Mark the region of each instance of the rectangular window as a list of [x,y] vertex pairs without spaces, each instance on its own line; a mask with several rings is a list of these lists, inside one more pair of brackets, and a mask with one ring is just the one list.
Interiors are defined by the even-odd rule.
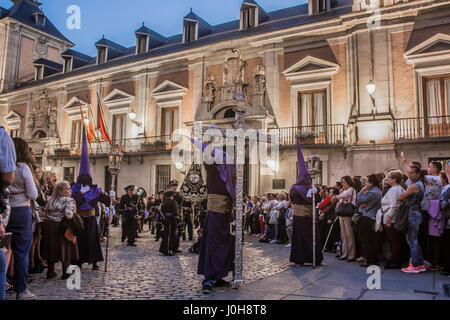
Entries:
[[82,120],[74,120],[72,123],[72,132],[71,143],[73,148],[77,149],[81,149],[82,136],[82,132],[83,128]]
[[161,134],[163,141],[168,142],[171,140],[173,131],[174,131],[179,128],[179,108],[177,107],[173,107],[169,108],[163,108],[161,114],[162,123],[161,124]]
[[194,23],[186,23],[185,26],[185,42],[195,41],[196,40],[195,35],[196,24]]
[[443,75],[445,76],[429,77],[424,78],[423,85],[423,90],[424,94],[423,99],[423,115],[425,119],[425,128],[427,136],[445,136],[450,134],[450,75]]
[[98,49],[98,55],[97,53],[98,59],[98,64],[101,64],[106,63],[106,54],[107,48],[105,47],[101,47],[99,48]]
[[68,182],[70,183],[75,182],[75,167],[64,167],[63,178],[63,180]]
[[305,127],[305,130],[309,130],[313,132],[324,132],[326,123],[327,115],[326,111],[327,107],[326,90],[316,90],[314,91],[307,91],[298,93],[298,126]]
[[171,171],[171,166],[169,165],[156,165],[155,187],[155,193],[160,191],[164,191],[167,190],[168,185],[170,181]]
[[126,133],[126,126],[127,114],[115,114],[117,115],[113,115],[113,127],[112,138],[114,141],[116,145],[120,145],[123,146],[125,145]]
[[243,29],[246,29],[254,27],[256,25],[255,20],[256,22],[256,8],[249,8],[242,11],[243,25]]
[[64,62],[64,73],[66,73],[71,72],[72,60],[72,58],[66,58]]
[[13,138],[19,137],[19,129],[11,129],[10,132],[10,137]]
[[141,54],[147,52],[147,42],[148,36],[138,36],[138,42],[137,47],[138,45],[138,52],[136,53]]

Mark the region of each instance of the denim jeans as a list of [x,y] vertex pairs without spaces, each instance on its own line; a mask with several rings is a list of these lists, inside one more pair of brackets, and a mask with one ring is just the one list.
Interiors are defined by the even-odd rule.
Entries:
[[6,258],[5,254],[1,248],[0,250],[0,301],[3,300],[5,300],[6,282]]
[[6,232],[12,232],[12,236],[11,247],[14,258],[14,283],[15,281],[14,289],[16,293],[21,293],[25,291],[27,282],[29,259],[29,253],[32,242],[32,219],[30,206],[26,207],[17,207],[11,208],[11,212],[8,224],[6,228]]
[[418,267],[424,264],[424,261],[422,251],[418,241],[419,229],[422,222],[422,214],[417,210],[410,210],[408,218],[409,218],[409,227],[407,237],[410,248],[411,256],[411,262],[414,267]]

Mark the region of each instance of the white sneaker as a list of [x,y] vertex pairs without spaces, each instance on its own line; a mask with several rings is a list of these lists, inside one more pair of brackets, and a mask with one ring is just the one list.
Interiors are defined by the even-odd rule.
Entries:
[[31,292],[32,291],[26,290],[25,291],[16,295],[16,300],[34,300],[36,299],[36,295]]
[[289,247],[287,248],[291,247],[291,243],[288,244],[284,246],[287,247]]
[[276,241],[277,240],[273,240],[269,242],[272,244],[276,242]]

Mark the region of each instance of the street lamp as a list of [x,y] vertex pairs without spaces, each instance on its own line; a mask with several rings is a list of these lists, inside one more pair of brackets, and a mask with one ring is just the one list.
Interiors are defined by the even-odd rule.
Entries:
[[[317,155],[311,155],[307,157],[308,166],[308,170],[312,180],[313,188],[314,186],[314,182],[316,181],[317,173],[318,175],[319,171],[317,168],[317,164],[319,163],[320,159]],[[316,266],[316,211],[315,194],[312,194],[312,204],[313,212],[312,216],[313,228],[313,268],[317,267]]]
[[142,122],[139,122],[135,120],[137,116],[135,112],[133,111],[131,111],[128,115],[128,116],[133,124],[134,124],[138,127],[142,127]]
[[366,88],[369,94],[369,96],[371,100],[372,105],[371,107],[372,111],[372,115],[373,114],[377,112],[376,107],[374,94],[376,87],[376,86],[373,81],[374,80],[371,80],[367,83]]
[[[115,185],[115,180],[120,171],[120,165],[123,158],[123,154],[118,147],[111,146],[111,151],[109,154],[109,162],[108,171],[111,176],[111,184],[110,191]],[[108,253],[109,249],[109,240],[111,220],[112,208],[112,200],[111,198],[109,209],[109,214],[110,216],[107,223],[107,242],[106,246],[105,265],[105,272],[107,272]]]

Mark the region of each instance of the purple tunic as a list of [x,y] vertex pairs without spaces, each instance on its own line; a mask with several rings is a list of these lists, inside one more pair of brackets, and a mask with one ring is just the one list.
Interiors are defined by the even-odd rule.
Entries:
[[[208,209],[203,236],[200,248],[198,268],[198,274],[204,275],[206,280],[218,280],[227,276],[229,271],[233,271],[234,249],[234,237],[230,233],[230,229],[229,225],[232,220],[230,214],[218,213]],[[225,195],[230,196],[226,185],[222,180],[216,166],[204,164],[207,173],[207,177],[206,181],[209,194]]]

